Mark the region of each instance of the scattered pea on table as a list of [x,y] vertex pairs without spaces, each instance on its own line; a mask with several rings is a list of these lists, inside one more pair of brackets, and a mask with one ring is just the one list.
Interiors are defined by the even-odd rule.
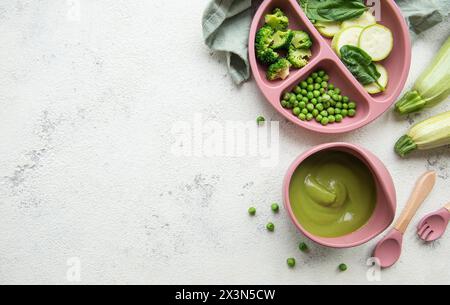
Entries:
[[256,208],[252,207],[251,206],[248,210],[248,213],[252,216],[256,215]]
[[266,227],[268,231],[273,232],[275,230],[275,226],[274,224],[270,222],[270,223],[267,224]]
[[273,203],[271,206],[272,211],[276,213],[279,212],[279,205],[277,203]]
[[258,125],[262,125],[265,121],[265,118],[262,116],[258,116],[256,120],[256,121]]
[[309,250],[309,248],[306,243],[302,242],[299,244],[299,247],[300,251],[305,252]]
[[346,264],[340,264],[339,267],[338,267],[341,272],[345,272],[348,268]]
[[287,261],[287,265],[291,268],[295,267],[296,263],[296,262],[295,258],[288,258]]

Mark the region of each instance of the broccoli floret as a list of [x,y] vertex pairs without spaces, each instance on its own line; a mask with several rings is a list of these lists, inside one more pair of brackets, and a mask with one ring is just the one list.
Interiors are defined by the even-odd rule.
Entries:
[[266,25],[259,30],[256,35],[255,43],[256,53],[257,58],[263,63],[268,65],[276,62],[279,58],[279,54],[275,52],[272,48],[273,42],[274,42],[273,37],[274,32],[272,28]]
[[272,47],[274,50],[283,49],[288,49],[290,44],[293,37],[293,33],[290,29],[286,31],[277,31],[273,36],[273,43]]
[[291,64],[287,59],[282,58],[268,68],[267,75],[267,79],[272,81],[278,79],[286,79],[289,75]]
[[271,49],[268,49],[264,51],[257,52],[257,58],[264,64],[269,65],[276,62],[280,57],[280,55],[276,52]]
[[293,31],[293,37],[291,41],[291,43],[294,47],[298,49],[300,48],[304,49],[308,49],[311,48],[312,44],[312,41],[307,33],[303,31]]
[[265,22],[275,30],[281,30],[283,31],[287,29],[289,25],[289,20],[287,16],[278,8],[276,8],[273,12],[272,14],[269,14],[265,16]]
[[256,50],[259,51],[264,51],[271,47],[271,46],[273,42],[273,37],[272,37],[274,32],[272,28],[266,25],[267,26],[264,26],[257,32],[255,42]]
[[308,62],[308,60],[311,56],[312,55],[310,50],[308,49],[297,49],[292,46],[289,49],[288,56],[287,58],[294,68],[301,68],[305,66]]

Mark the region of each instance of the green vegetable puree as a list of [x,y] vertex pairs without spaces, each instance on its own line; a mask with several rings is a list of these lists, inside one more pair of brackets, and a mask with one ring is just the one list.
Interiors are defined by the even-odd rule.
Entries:
[[361,160],[347,153],[335,151],[324,151],[308,158],[298,167],[292,178],[289,193],[291,205],[296,218],[307,231],[317,236],[330,238],[343,236],[352,233],[366,224],[370,218],[376,206],[376,185],[370,170]]

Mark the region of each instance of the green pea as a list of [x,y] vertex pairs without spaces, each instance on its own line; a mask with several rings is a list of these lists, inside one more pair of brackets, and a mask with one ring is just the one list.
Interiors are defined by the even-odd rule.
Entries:
[[314,83],[314,79],[312,77],[308,77],[307,79],[307,83],[309,84],[313,84]]
[[331,106],[331,102],[329,101],[325,101],[324,103],[323,101],[324,108],[329,108]]
[[335,113],[335,112],[334,108],[331,108],[331,107],[327,109],[328,114],[330,115],[334,115]]
[[301,88],[298,86],[297,85],[294,89],[294,92],[297,94],[301,93]]
[[301,113],[301,111],[299,107],[297,107],[293,109],[293,114],[297,116]]
[[339,88],[335,88],[334,90],[336,94],[339,94],[337,95],[341,94],[341,90]]
[[343,102],[346,103],[350,102],[349,101],[349,98],[346,96],[343,97]]
[[335,87],[334,84],[329,84],[329,88],[330,90],[334,90]]
[[338,95],[338,101],[341,102],[342,102],[343,98],[341,95]]
[[327,94],[328,93],[329,96],[330,94],[330,97],[333,97],[335,94],[334,90],[330,89],[332,90],[328,90]]
[[286,108],[288,109],[292,109],[293,107],[293,105],[289,102],[288,101]]
[[315,80],[317,84],[321,84],[323,81],[323,80],[320,76],[315,79],[317,80]]
[[273,232],[275,230],[275,226],[274,224],[270,222],[270,223],[267,224],[266,227],[268,231]]
[[329,114],[328,113],[326,110],[324,110],[320,112],[320,115],[322,115],[322,117],[328,117]]
[[294,103],[297,99],[295,95],[291,95],[290,99],[288,100],[292,103]]
[[314,117],[312,113],[308,113],[306,116],[306,120],[309,121],[311,121]]
[[330,106],[336,107],[335,106],[337,102],[333,100],[330,100],[329,105],[330,103]]
[[252,207],[251,206],[248,210],[248,213],[252,216],[254,216],[256,213],[256,208]]
[[351,109],[356,109],[356,103],[352,102],[351,102],[349,103],[348,104],[348,108]]
[[305,109],[302,109],[301,113],[306,115],[307,113],[308,115],[309,111],[306,107]]
[[296,95],[296,97],[297,101],[301,101],[303,99],[303,95],[300,94]]
[[320,104],[317,104],[315,108],[319,111],[325,110],[324,109],[323,104],[319,103]]
[[306,103],[303,101],[299,102],[298,108],[299,107],[301,109],[307,108],[306,107]]
[[320,76],[321,77],[325,76],[325,71],[321,70],[318,72],[319,77]]
[[337,102],[338,100],[339,102],[339,95],[338,94],[334,94],[332,97],[333,100]]
[[321,87],[324,88],[328,88],[328,83],[324,81],[321,83]]
[[330,95],[326,94],[325,93],[322,97],[323,100],[325,101],[329,101],[331,99]]
[[314,90],[313,93],[314,97],[316,97],[316,98],[320,96],[321,95],[319,90]]
[[344,272],[348,270],[348,269],[347,265],[342,263],[342,264],[339,265],[338,268],[341,272]]
[[350,106],[346,103],[343,103],[342,108],[344,109],[348,109],[349,107]]
[[340,108],[336,108],[335,107],[334,112],[336,115],[341,113],[341,109]]
[[303,97],[302,101],[305,103],[308,103],[309,101],[310,100],[306,97]]
[[325,117],[321,120],[321,124],[324,126],[328,125],[329,121],[330,120],[326,117]]
[[322,95],[323,94],[327,91],[323,88],[320,88],[319,91]]
[[342,115],[338,114],[335,116],[336,123],[337,122],[339,123],[342,122],[343,118]]
[[282,100],[281,103],[282,107],[285,108],[287,107],[288,102],[286,100]]
[[310,98],[310,100],[315,97],[314,96],[313,92],[308,92],[307,96],[309,100]]
[[343,102],[340,102],[336,103],[336,108],[337,108],[341,109],[343,104],[341,103]]
[[326,74],[322,77],[324,81],[329,81],[329,75],[326,75]]
[[318,101],[316,98],[313,98],[311,101],[312,104],[315,105],[319,102]]
[[283,97],[284,100],[288,101],[290,98],[291,94],[289,93],[285,93]]
[[348,113],[348,110],[344,109],[341,111],[341,116],[342,114],[343,118],[347,117]]
[[287,264],[290,268],[294,268],[296,264],[296,262],[295,258],[288,258],[287,260]]
[[302,89],[306,89],[308,85],[306,81],[302,81],[300,85]]
[[305,252],[309,250],[309,248],[306,243],[302,242],[299,244],[299,250],[303,252]]
[[350,117],[354,117],[356,115],[356,111],[354,109],[350,109],[348,112],[348,116]]
[[306,107],[307,109],[307,110],[312,112],[315,108],[314,104],[310,103],[309,104],[308,103]]
[[296,101],[293,103],[293,107],[295,108],[298,107],[299,103],[300,102]]
[[316,121],[320,123],[322,121],[323,117],[323,116],[319,114],[319,115],[316,116]]
[[302,89],[301,94],[304,96],[306,96],[308,92],[306,89]]
[[314,74],[313,72],[311,76],[314,80],[315,79],[318,77],[318,73],[314,72]]
[[298,116],[299,119],[303,121],[307,120],[306,119],[306,115],[304,113],[300,113]]
[[329,115],[328,117],[329,123],[335,123],[336,121],[335,116],[333,115]]
[[258,125],[262,125],[265,121],[265,118],[262,116],[258,116],[256,120],[256,121]]
[[308,91],[310,92],[314,90],[314,85],[308,85],[307,90]]
[[314,86],[315,91],[316,90],[320,90],[318,89],[322,88],[320,84],[318,83],[317,82]]

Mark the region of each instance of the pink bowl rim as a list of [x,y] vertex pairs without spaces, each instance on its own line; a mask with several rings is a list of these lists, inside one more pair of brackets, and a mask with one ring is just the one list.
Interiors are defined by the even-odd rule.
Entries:
[[[323,246],[340,249],[343,248],[350,248],[362,245],[372,240],[378,236],[390,226],[388,224],[382,231],[373,231],[365,237],[353,242],[349,242],[344,244],[337,244],[333,242],[324,241],[326,238],[316,236],[307,231],[299,222],[295,216],[291,206],[289,194],[291,180],[294,173],[302,162],[309,157],[322,151],[333,149],[348,149],[358,154],[367,160],[374,158],[381,162],[377,157],[365,149],[357,145],[343,142],[335,142],[333,143],[329,143],[316,146],[306,151],[294,160],[294,161],[290,166],[286,174],[283,184],[283,200],[285,208],[288,213],[290,219],[299,231],[312,241]],[[366,224],[359,229],[351,234],[357,232],[368,225]],[[337,238],[330,238],[330,240],[338,240],[343,237],[339,237]],[[395,208],[392,217],[392,222],[395,216]],[[379,169],[375,167],[375,172],[379,172]],[[387,191],[385,188],[383,191]]]
[[[299,120],[291,115],[287,115],[283,108],[276,106],[271,100],[274,98],[273,91],[269,92],[263,82],[258,72],[258,65],[254,49],[255,46],[254,41],[259,24],[262,17],[267,8],[274,0],[265,0],[259,7],[253,19],[250,30],[249,41],[249,60],[251,69],[258,86],[268,101],[276,110],[280,114],[294,124],[308,130],[322,134],[344,134],[361,128],[371,123],[388,111],[400,95],[404,88],[409,74],[412,59],[411,40],[409,32],[409,28],[398,6],[394,0],[384,0],[391,8],[395,16],[399,21],[400,25],[400,31],[402,34],[400,38],[404,42],[405,47],[403,60],[404,64],[401,70],[400,79],[397,83],[395,89],[388,100],[381,103],[371,99],[367,101],[375,111],[369,111],[369,115],[356,123],[340,128],[326,128],[319,124],[308,124]],[[325,50],[323,54],[328,54],[333,53],[333,57],[316,58],[314,65],[317,65],[321,60],[328,59],[335,61],[337,57],[328,45],[329,50]],[[307,31],[317,31],[309,20],[305,24]],[[303,21],[308,18],[299,6],[296,10],[300,11],[300,16]],[[298,5],[297,0],[285,0],[292,3],[294,2]],[[287,88],[282,84],[275,89],[282,87]],[[345,71],[346,74],[352,74],[348,71]],[[341,62],[336,64],[343,65]],[[354,82],[357,82],[353,76]],[[275,98],[279,99],[279,95]],[[320,43],[323,45],[323,41]]]

